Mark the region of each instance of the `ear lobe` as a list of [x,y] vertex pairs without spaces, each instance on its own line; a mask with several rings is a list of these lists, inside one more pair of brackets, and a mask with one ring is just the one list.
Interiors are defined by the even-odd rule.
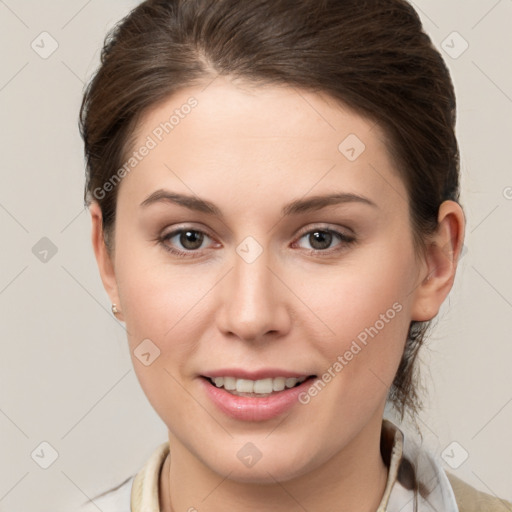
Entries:
[[120,306],[120,301],[115,273],[115,269],[112,257],[109,253],[105,243],[102,222],[102,213],[99,204],[94,200],[89,207],[92,222],[91,239],[101,279],[104,287],[109,297],[111,302],[117,304],[119,312],[116,316],[118,319],[124,321]]
[[412,320],[421,321],[429,321],[437,315],[442,304],[452,288],[455,277],[459,256],[461,253],[464,239],[465,223],[463,211],[459,204],[455,201],[447,200],[442,203],[439,209],[437,231],[428,239],[425,257],[425,265],[420,276],[421,281],[414,292],[414,299],[412,307]]

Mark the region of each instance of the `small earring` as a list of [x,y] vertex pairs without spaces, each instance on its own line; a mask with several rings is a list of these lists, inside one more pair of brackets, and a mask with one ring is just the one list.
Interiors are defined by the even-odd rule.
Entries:
[[118,312],[119,314],[119,310],[118,310],[116,305],[114,302],[111,307],[112,312],[115,316]]

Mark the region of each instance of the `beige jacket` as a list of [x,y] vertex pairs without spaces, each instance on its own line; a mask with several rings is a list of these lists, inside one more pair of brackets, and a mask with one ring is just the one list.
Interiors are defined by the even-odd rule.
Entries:
[[512,511],[512,503],[502,499],[477,490],[466,483],[454,475],[447,472],[448,477],[456,498],[457,503],[460,512],[507,512]]

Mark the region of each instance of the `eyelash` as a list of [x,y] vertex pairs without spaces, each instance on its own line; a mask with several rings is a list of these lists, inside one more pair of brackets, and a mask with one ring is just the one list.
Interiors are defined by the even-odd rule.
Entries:
[[[333,248],[322,250],[314,249],[306,250],[308,255],[317,255],[328,256],[334,253],[340,252],[356,242],[356,238],[326,227],[319,226],[308,230],[300,234],[298,240],[302,239],[304,236],[315,232],[328,233],[332,234],[339,239],[341,243],[333,249]],[[210,238],[212,238],[205,232],[198,229],[184,227],[168,233],[164,236],[158,237],[157,241],[166,251],[180,258],[188,257],[189,258],[196,258],[202,255],[199,250],[182,251],[170,247],[165,242],[171,239],[175,236],[184,232],[189,231],[202,234]]]

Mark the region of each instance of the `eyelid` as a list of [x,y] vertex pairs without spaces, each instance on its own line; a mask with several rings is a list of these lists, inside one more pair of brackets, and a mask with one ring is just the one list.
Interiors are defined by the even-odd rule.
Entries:
[[178,224],[179,225],[173,225],[169,231],[163,230],[159,236],[161,238],[168,237],[171,235],[175,235],[181,232],[189,230],[198,232],[206,235],[213,240],[216,240],[215,236],[206,228],[202,226],[198,227],[192,224],[188,223],[183,223],[182,225]]
[[[331,232],[338,233],[347,237],[348,238],[355,238],[355,232],[348,227],[344,227],[338,226],[334,227],[328,224],[313,224],[314,225],[310,225],[300,230],[296,237],[301,237],[305,234],[312,232],[310,231],[318,230]],[[345,234],[339,231],[343,229],[350,231],[350,234]]]

